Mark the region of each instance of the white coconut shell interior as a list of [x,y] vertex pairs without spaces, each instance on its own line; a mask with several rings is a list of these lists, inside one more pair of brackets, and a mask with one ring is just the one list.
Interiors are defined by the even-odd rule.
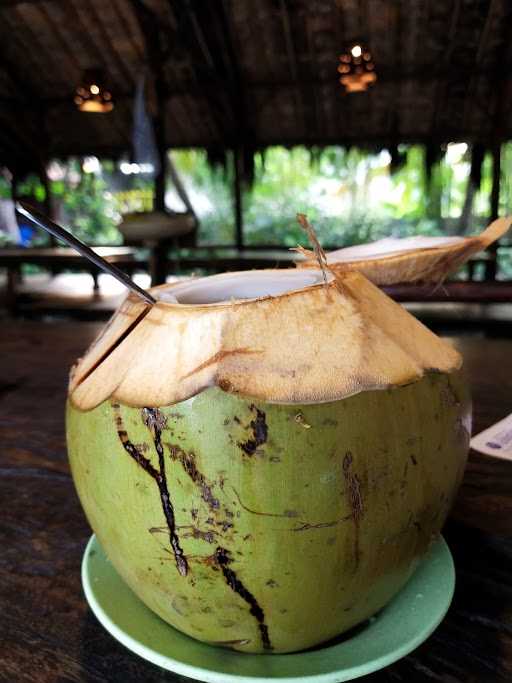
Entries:
[[417,380],[427,371],[450,372],[460,367],[461,359],[458,353],[356,271],[329,276],[326,284],[321,271],[271,270],[224,274],[151,289],[159,303],[148,308],[130,295],[86,354],[73,369],[69,387],[71,400],[76,407],[87,411],[109,397],[134,406],[165,406],[192,397],[204,389],[216,385],[227,391],[271,402],[310,403],[336,400],[362,391],[397,386]]
[[[432,237],[418,236],[400,239],[388,238],[371,243],[346,248],[326,253],[327,263],[330,268],[335,271],[357,270],[362,273],[375,284],[384,285],[418,282],[440,282],[462,265],[473,255],[486,248],[506,233],[510,226],[512,219],[508,217],[498,219],[489,225],[480,235],[472,237]],[[298,248],[304,260],[296,263],[299,268],[317,268],[318,264],[313,251]]]

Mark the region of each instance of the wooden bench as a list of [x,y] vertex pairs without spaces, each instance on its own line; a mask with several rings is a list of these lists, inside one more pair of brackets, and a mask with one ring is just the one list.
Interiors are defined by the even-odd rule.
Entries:
[[[99,272],[96,267],[71,248],[61,247],[52,247],[48,248],[0,248],[0,268],[7,268],[7,288],[6,295],[8,309],[13,310],[16,304],[16,286],[21,276],[21,268],[23,264],[32,264],[52,270],[65,270],[86,271],[90,273],[93,279],[93,287],[95,292],[99,290],[98,277]],[[93,247],[97,253],[111,263],[125,269],[132,270],[137,263],[134,248],[121,247]]]
[[[165,255],[165,270],[171,274],[188,273],[197,269],[209,274],[229,271],[262,268],[275,268],[292,267],[296,254],[284,249],[244,249],[213,247],[175,250]],[[399,302],[439,303],[481,304],[485,303],[512,304],[512,281],[473,282],[469,281],[450,281],[438,286],[432,285],[400,284],[382,288],[393,298]],[[72,250],[67,248],[34,248],[18,249],[0,249],[0,267],[6,267],[8,272],[7,301],[9,309],[14,310],[16,302],[16,284],[23,263],[31,263],[51,269],[89,271],[93,278],[95,291],[98,287],[97,270],[90,264]],[[148,261],[135,258],[135,249],[127,247],[96,247],[97,252],[108,260],[130,273],[137,269],[147,269]]]

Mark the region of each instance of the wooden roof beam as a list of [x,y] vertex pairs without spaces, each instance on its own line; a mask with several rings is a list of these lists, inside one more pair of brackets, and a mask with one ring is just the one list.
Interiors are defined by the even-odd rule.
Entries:
[[145,52],[148,63],[154,73],[155,77],[161,77],[163,65],[161,63],[163,52],[161,41],[161,28],[157,17],[151,9],[147,6],[143,0],[128,0],[133,10],[145,42]]
[[[397,139],[383,133],[376,135],[367,135],[363,138],[335,135],[323,136],[316,134],[308,138],[292,136],[288,138],[272,137],[256,140],[257,147],[286,146],[317,146],[321,147],[333,145],[354,146],[362,148],[386,148],[395,143]],[[90,140],[75,142],[64,149],[58,146],[53,149],[53,157],[62,159],[73,156],[95,155],[99,157],[116,159],[126,152],[126,146],[120,145],[90,144]],[[472,136],[470,132],[461,131],[461,134],[456,136],[452,135],[440,138],[438,143],[458,142],[477,142],[482,144],[491,145],[493,141],[489,136]],[[423,144],[429,141],[428,134],[412,131],[411,133],[401,136],[399,143],[408,144]],[[212,145],[212,140],[205,138],[198,138],[193,141],[183,144],[188,148],[201,149]],[[227,149],[231,146],[227,143],[223,146]],[[179,146],[171,147],[179,150]]]
[[247,121],[247,96],[244,82],[241,73],[239,64],[236,55],[229,27],[229,23],[223,2],[219,2],[217,8],[216,16],[218,20],[227,58],[227,68],[230,76],[229,85],[229,94],[236,127],[236,136],[239,142],[246,142],[248,130]]
[[155,15],[145,4],[142,0],[130,0],[134,9],[143,35],[145,39],[147,56],[154,77],[158,108],[154,121],[155,137],[159,156],[160,170],[155,179],[155,207],[160,210],[165,210],[165,187],[166,169],[168,169],[177,192],[189,212],[195,217],[195,213],[189,198],[173,164],[172,159],[167,159],[166,120],[167,93],[165,83],[164,66],[169,51],[164,51],[160,23]]
[[30,102],[32,106],[37,105],[41,100],[32,83],[29,82],[25,76],[21,74],[17,68],[10,61],[4,52],[0,50],[0,68],[8,77],[16,92],[20,95],[19,99],[25,102]]
[[[91,64],[91,66],[98,66],[108,75],[108,60],[103,56],[101,46],[97,44],[82,17],[80,13],[71,2],[65,7],[70,14],[70,19],[77,28],[77,34],[79,37],[82,52],[86,55],[92,50],[97,55],[96,62]],[[51,27],[54,33],[59,39],[61,45],[68,55],[69,59],[73,61],[78,72],[82,72],[80,61],[76,57],[75,51],[69,48],[66,40],[57,23],[43,5],[39,9]],[[110,48],[110,52],[120,61],[119,57],[115,49],[110,46],[110,42],[99,16],[94,10],[94,6],[91,2],[89,9],[92,13],[99,27],[104,40]],[[118,124],[115,117],[112,122],[114,128],[121,137],[125,139],[127,146],[130,146],[130,136],[126,126]],[[123,77],[126,77],[127,72],[123,64],[120,65],[123,70]]]
[[[225,79],[217,77],[198,78],[195,82],[165,89],[165,96],[168,100],[174,97],[190,95],[194,97],[201,96],[208,97],[211,93],[221,90],[226,87]],[[440,79],[440,75],[429,68],[423,68],[400,75],[392,72],[387,73],[379,71],[379,83],[393,83],[409,79],[425,84]],[[492,69],[488,67],[478,69],[470,72],[476,76],[485,77],[492,83],[506,83],[512,80],[512,72],[503,64],[497,69]],[[246,84],[246,89],[259,89],[272,91],[294,86],[293,81],[279,79],[271,81],[262,80],[252,81]],[[69,96],[50,97],[36,99],[44,109],[63,105],[70,102]],[[300,80],[300,84],[321,86],[329,84],[336,85],[338,79],[334,75],[331,79],[322,78],[318,79],[306,78]],[[15,108],[22,108],[24,99],[0,95],[0,102]],[[467,79],[470,74],[468,70],[453,68],[443,79],[448,80],[452,78],[461,79]],[[116,101],[124,101],[131,100],[135,93],[132,89],[115,92]]]
[[[235,146],[248,139],[247,120],[247,101],[246,86],[241,74],[230,31],[228,18],[222,1],[215,3],[192,2],[188,0],[178,1],[169,0],[170,5],[180,24],[180,33],[183,39],[187,54],[207,64],[208,69],[202,71],[202,78],[198,79],[201,89],[205,91],[208,101],[219,109],[223,118],[223,137],[228,139],[231,145]],[[227,97],[229,104],[227,109],[223,98],[217,96],[221,92]],[[203,28],[206,24],[209,28],[207,33]]]
[[[224,124],[225,132],[225,139],[233,138],[232,143],[234,150],[234,182],[233,191],[234,195],[235,237],[237,248],[243,248],[243,220],[242,189],[243,181],[247,171],[245,164],[247,158],[248,140],[247,113],[245,89],[230,34],[228,21],[222,1],[215,6],[215,17],[209,15],[207,6],[199,3],[195,7],[203,12],[203,24],[208,19],[208,25],[219,28],[221,38],[212,50],[195,11],[192,7],[190,0],[184,0],[185,11],[193,30],[195,39],[211,72],[221,79],[224,77],[224,89],[228,97],[234,126],[233,136],[229,127]],[[226,60],[219,60],[218,55],[226,56]],[[218,90],[215,89],[213,98],[217,96]]]
[[[494,87],[494,106],[493,129],[496,142],[503,139],[505,119],[505,115],[510,110],[508,109],[505,95],[508,95],[510,100],[510,85],[511,81],[510,72],[510,67],[512,63],[512,15],[508,20],[501,23],[504,28],[503,40],[504,52],[503,59],[498,61],[496,66],[494,79],[498,87]],[[508,93],[506,92],[508,85]]]
[[[168,99],[176,94],[186,95],[191,94],[202,94],[202,85],[198,83],[192,83],[176,90],[174,86],[170,89],[165,82],[165,65],[171,56],[179,53],[186,54],[190,53],[190,46],[181,33],[170,26],[162,26],[158,18],[143,0],[129,0],[130,4],[134,10],[145,44],[145,52],[148,65],[153,76],[160,89],[161,96]],[[168,44],[164,47],[162,39],[165,34]]]
[[[503,22],[504,29],[503,42],[505,55],[502,61],[497,64],[497,78],[499,86],[494,89],[495,95],[495,106],[493,119],[492,161],[492,182],[490,202],[490,220],[496,219],[499,214],[499,205],[501,185],[501,145],[504,135],[506,113],[510,110],[507,106],[506,95],[510,98],[510,88],[506,92],[506,70],[512,58],[512,49],[511,45],[512,31],[510,17],[508,21]],[[490,246],[490,252],[493,257],[485,265],[485,280],[495,280],[497,273],[497,252],[499,245],[499,240]]]
[[280,0],[280,10],[285,40],[286,47],[290,65],[290,69],[294,83],[299,81],[298,70],[298,65],[294,43],[291,26],[291,21],[287,4],[286,5],[286,0]]
[[[468,75],[468,84],[466,93],[463,116],[463,124],[467,125],[477,109],[486,116],[487,112],[475,106],[477,99],[475,95],[478,88],[478,82],[480,74],[478,68],[482,61],[483,53],[492,25],[494,14],[501,6],[501,0],[491,0],[489,4],[487,15],[478,41],[475,58],[474,68]],[[501,83],[503,75],[499,60],[497,65],[491,69],[489,79]]]
[[[46,148],[45,139],[46,123],[45,119],[44,106],[33,86],[26,78],[22,76],[6,56],[4,52],[0,52],[0,67],[6,74],[18,94],[19,114],[14,125],[7,125],[4,120],[1,126],[10,130],[10,135],[16,141],[16,145],[25,150],[19,157],[25,157],[25,155],[34,156],[34,149],[39,152],[39,164]],[[22,125],[27,123],[27,116],[29,121],[29,125]],[[7,108],[4,100],[3,109]]]
[[[230,118],[234,118],[233,107],[232,76],[226,72],[218,58],[219,49],[212,50],[195,11],[189,0],[175,2],[168,0],[169,6],[178,24],[178,30],[181,40],[181,48],[190,60],[195,79],[193,86],[194,94],[199,95],[205,99],[208,103],[212,118],[218,130],[219,137],[227,140],[232,144],[232,128],[230,124]],[[187,94],[187,88],[173,87],[168,95]],[[208,3],[204,3],[198,7],[203,12],[209,12]],[[207,69],[197,67],[198,63],[207,65]],[[226,107],[225,95],[229,100],[229,106]]]
[[291,25],[291,20],[286,0],[280,0],[280,11],[286,47],[292,78],[296,88],[295,105],[301,114],[300,117],[304,131],[306,129],[305,114],[305,100],[300,81],[299,76],[298,62],[295,47]]
[[141,0],[129,0],[137,20],[145,42],[145,50],[147,61],[153,77],[157,103],[157,110],[153,118],[154,131],[160,169],[155,178],[155,208],[161,211],[165,210],[165,184],[167,160],[166,153],[166,97],[164,71],[164,54],[162,42],[161,26],[154,12]]

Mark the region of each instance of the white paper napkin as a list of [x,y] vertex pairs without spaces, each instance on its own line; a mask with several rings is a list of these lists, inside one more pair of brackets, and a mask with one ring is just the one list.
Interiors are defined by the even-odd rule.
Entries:
[[512,459],[512,413],[503,419],[472,438],[470,444],[472,448],[484,454],[506,459]]

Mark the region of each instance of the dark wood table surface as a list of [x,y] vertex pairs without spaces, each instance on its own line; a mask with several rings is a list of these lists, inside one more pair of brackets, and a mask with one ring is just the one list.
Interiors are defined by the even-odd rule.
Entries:
[[[85,544],[91,533],[80,507],[67,465],[63,416],[68,366],[92,340],[100,326],[96,323],[63,323],[0,322],[0,681],[59,683],[112,681],[189,681],[164,671],[134,656],[101,628],[85,602],[80,583],[80,564]],[[397,664],[363,679],[369,683],[442,681],[448,683],[512,681],[512,464],[472,453],[454,511],[444,532],[455,559],[457,574],[456,594],[448,615],[435,633],[419,648]],[[462,335],[454,340],[465,356],[474,394],[474,428],[478,432],[512,411],[512,341]]]

